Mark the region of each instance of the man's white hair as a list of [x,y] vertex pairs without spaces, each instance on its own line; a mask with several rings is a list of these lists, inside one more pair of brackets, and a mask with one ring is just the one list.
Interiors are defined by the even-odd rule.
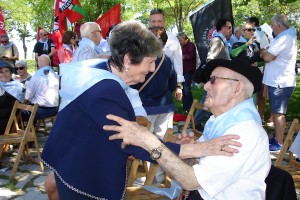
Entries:
[[81,24],[80,31],[82,37],[90,38],[92,31],[94,31],[97,29],[94,27],[98,27],[101,30],[99,25],[97,23],[93,22],[88,22],[84,23],[82,26]]

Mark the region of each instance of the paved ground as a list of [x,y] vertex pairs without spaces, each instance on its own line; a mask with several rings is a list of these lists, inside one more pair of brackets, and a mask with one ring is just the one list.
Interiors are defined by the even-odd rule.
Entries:
[[[11,167],[7,169],[3,168],[0,171],[0,200],[46,200],[47,198],[44,187],[44,182],[46,177],[50,170],[46,167],[44,172],[40,172],[39,166],[35,164],[30,164],[20,163],[15,180],[17,180],[13,182],[9,182],[8,179],[11,171]],[[43,132],[41,128],[38,132],[38,138],[40,147],[42,147],[47,139],[47,136]],[[8,153],[12,156],[6,156],[4,163],[5,166],[11,166],[11,162],[12,162],[16,153],[16,152],[12,150]],[[271,127],[267,129],[270,137],[274,132],[274,131]],[[277,154],[272,152],[272,158],[275,159]],[[297,189],[298,199],[300,200],[300,191]],[[174,132],[177,132],[178,129],[176,125],[174,128]],[[177,125],[182,126],[182,121]],[[32,154],[35,155],[35,151],[32,151]]]

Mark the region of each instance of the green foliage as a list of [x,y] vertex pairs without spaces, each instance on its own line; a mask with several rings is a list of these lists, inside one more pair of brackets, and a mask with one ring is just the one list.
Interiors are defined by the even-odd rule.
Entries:
[[37,69],[36,61],[33,59],[28,59],[26,60],[28,67],[28,72],[31,74],[33,74]]

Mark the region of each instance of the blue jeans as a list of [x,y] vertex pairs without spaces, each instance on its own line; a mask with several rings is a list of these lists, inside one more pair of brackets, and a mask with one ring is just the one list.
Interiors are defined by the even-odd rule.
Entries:
[[[195,116],[194,119],[195,124],[199,124],[207,117],[211,115],[211,113],[203,110],[196,110]],[[204,104],[204,103],[206,96],[207,92],[205,90],[203,94],[203,95],[200,100],[200,103],[203,104]]]
[[282,114],[286,114],[286,113],[288,102],[294,91],[295,87],[289,87],[281,88],[277,87],[277,88],[269,86],[268,85],[268,89],[269,101],[271,110],[273,113]]
[[193,97],[191,89],[192,78],[193,72],[186,72],[188,73],[183,73],[183,74],[185,81],[184,83],[183,81],[183,95],[182,100],[183,108],[184,110],[188,110],[190,109],[193,102]]

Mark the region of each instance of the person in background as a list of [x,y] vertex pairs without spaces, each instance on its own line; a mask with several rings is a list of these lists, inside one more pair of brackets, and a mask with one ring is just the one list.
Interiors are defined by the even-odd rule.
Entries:
[[74,62],[91,59],[98,58],[99,56],[97,51],[97,47],[100,43],[101,38],[102,36],[102,32],[100,27],[97,23],[93,22],[87,22],[82,25],[81,24],[80,30],[81,40],[79,41],[79,45],[75,52],[73,56],[72,62]]
[[[239,148],[239,153],[231,157],[221,156],[208,156],[202,155],[197,163],[191,166],[185,163],[179,158],[155,136],[145,128],[115,115],[108,115],[107,119],[117,122],[119,125],[109,125],[103,126],[104,130],[117,132],[116,134],[109,137],[110,140],[122,142],[123,149],[129,145],[134,145],[145,149],[158,163],[169,176],[175,179],[181,186],[184,190],[198,190],[201,196],[204,200],[217,199],[234,199],[235,196],[239,199],[255,199],[264,200],[266,195],[266,186],[265,179],[270,171],[271,163],[269,150],[267,146],[268,142],[268,136],[261,124],[261,120],[251,97],[253,93],[261,90],[262,86],[261,80],[262,75],[259,69],[248,64],[249,63],[238,60],[215,59],[209,62],[205,69],[206,76],[210,78],[203,88],[208,92],[204,104],[213,114],[205,125],[204,133],[197,142],[203,142],[229,134],[236,134],[240,136],[239,142],[243,145]],[[227,144],[223,144],[218,148],[222,151],[231,148]],[[193,156],[187,156],[184,158],[198,158]],[[184,153],[180,150],[180,155]]]
[[[29,104],[39,104],[34,121],[35,125],[38,119],[43,119],[49,117],[55,116],[58,111],[59,97],[59,80],[58,76],[54,71],[50,65],[51,61],[48,55],[44,54],[38,57],[38,69],[33,75],[30,81],[27,83],[25,95],[25,102]],[[24,120],[29,119],[30,115],[29,111],[25,111],[21,114]]]
[[110,48],[108,43],[107,40],[102,37],[102,33],[101,35],[101,39],[99,44],[97,48],[97,52],[99,53],[99,58],[104,58],[108,59],[110,56]]
[[[168,39],[166,44],[163,49],[165,54],[172,60],[174,67],[175,70],[177,74],[177,87],[175,91],[175,96],[177,100],[181,100],[182,98],[182,88],[183,90],[182,82],[184,82],[183,70],[182,57],[182,53],[179,41],[175,35],[167,31],[167,33]],[[163,10],[158,8],[150,11],[149,26],[149,28],[154,27],[161,27],[166,28],[166,17]]]
[[270,141],[270,150],[281,150],[284,139],[284,133],[286,125],[286,121],[285,116],[289,100],[292,95],[296,85],[296,77],[295,66],[297,58],[297,36],[295,28],[289,26],[288,20],[287,16],[281,14],[277,14],[271,18],[271,26],[275,37],[270,44],[269,49],[261,49],[261,57],[266,63],[263,79],[263,83],[268,87],[268,92],[270,107],[271,112],[272,110],[276,138],[272,138]]
[[31,77],[32,77],[31,74],[29,74],[27,70],[28,70],[28,66],[26,61],[24,60],[20,60],[18,61],[17,61],[15,65],[16,65],[15,69],[18,75],[17,80],[21,82],[25,87],[26,89],[26,82],[30,81]]
[[39,41],[35,44],[33,51],[35,54],[35,59],[38,63],[38,57],[44,54],[48,55],[49,56],[51,61],[50,66],[53,66],[53,56],[55,52],[55,48],[56,48],[55,44],[52,39],[49,38],[49,34],[46,30],[42,29],[39,32],[40,37]]
[[238,26],[234,28],[234,32],[231,36],[229,40],[229,42],[231,45],[232,47],[234,43],[241,42],[246,42],[246,40],[243,36],[242,33],[243,31],[241,26]]
[[180,43],[182,49],[183,69],[183,74],[185,81],[183,84],[183,95],[182,99],[183,109],[188,112],[190,109],[193,102],[193,97],[191,89],[192,79],[193,74],[196,70],[196,62],[197,64],[196,55],[196,49],[195,44],[190,41],[190,40],[184,32],[179,32],[181,33],[178,33],[177,37]]
[[[262,30],[260,26],[260,22],[258,18],[253,16],[254,17],[249,17],[246,22],[246,23],[250,23],[255,29],[254,36],[256,37],[256,41],[260,44],[260,48],[263,49],[267,49],[270,43],[269,37],[268,36],[266,32]],[[265,120],[264,117],[265,106],[266,102],[267,92],[267,86],[263,85],[263,91],[257,93],[257,98],[258,110],[261,116],[263,121]],[[269,119],[265,121],[265,124],[268,126],[273,126],[274,128],[273,115],[271,109]],[[259,67],[262,73],[264,73],[264,65],[260,66]]]
[[242,27],[243,32],[242,33],[245,39],[245,42],[240,42],[234,43],[234,44],[230,53],[233,58],[238,58],[249,62],[250,65],[257,67],[265,65],[263,61],[260,57],[260,44],[257,42],[256,37],[254,34],[256,30],[252,24],[250,23],[245,23]]
[[57,52],[60,64],[61,63],[68,63],[72,61],[72,58],[75,51],[75,47],[76,33],[72,31],[65,31],[62,40],[63,44],[61,48]]
[[[232,24],[230,20],[221,18],[217,21],[216,26],[216,30],[213,34],[211,39],[209,43],[209,48],[206,62],[209,62],[210,60],[217,59],[223,59],[230,60],[230,55],[229,51],[231,48],[230,44],[226,41],[231,37],[232,31]],[[211,115],[211,113],[204,110],[197,110],[195,114],[194,120],[195,120],[196,127],[199,131],[203,131],[203,127],[202,123],[203,121],[206,117]],[[206,92],[205,90],[200,100],[200,103],[203,104],[205,100],[206,96]]]
[[[15,63],[19,58],[19,54],[18,49],[14,43],[10,41],[9,42],[9,38],[7,34],[3,34],[4,35],[1,35],[0,53],[0,61],[5,61],[9,63],[12,67],[15,67]],[[15,71],[12,73],[16,73]]]
[[8,62],[4,61],[0,61],[0,135],[3,135],[5,131],[6,127],[8,121],[13,107],[16,100],[20,101],[21,103],[24,101],[24,97],[23,86],[20,82],[12,79],[12,76],[14,69]]
[[263,49],[267,48],[269,46],[270,42],[268,35],[261,29],[259,20],[258,18],[253,16],[254,17],[250,17],[245,21],[248,23],[252,24],[256,30],[254,36],[256,36],[257,42],[261,43],[260,44],[260,47]]

